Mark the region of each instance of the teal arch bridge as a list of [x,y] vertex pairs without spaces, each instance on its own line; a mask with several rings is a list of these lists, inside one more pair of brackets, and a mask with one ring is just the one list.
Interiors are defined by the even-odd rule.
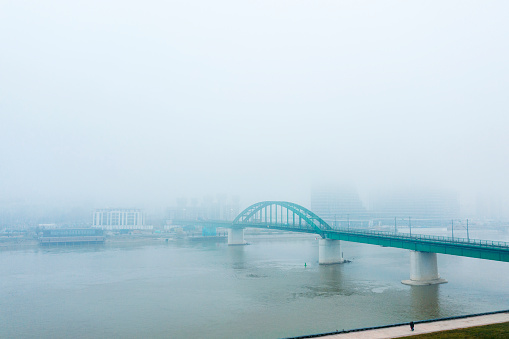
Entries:
[[334,228],[313,212],[299,205],[290,202],[280,201],[264,201],[249,206],[236,217],[233,222],[205,220],[187,221],[175,221],[176,223],[228,228],[228,245],[244,245],[244,229],[249,227],[318,234],[321,238],[319,242],[319,264],[335,264],[343,262],[340,250],[340,240],[368,244],[411,250],[410,255],[410,279],[401,282],[411,285],[427,285],[447,282],[438,275],[437,253],[499,261],[509,262],[509,243],[503,242],[422,235],[413,235],[389,232],[374,231],[346,228]]

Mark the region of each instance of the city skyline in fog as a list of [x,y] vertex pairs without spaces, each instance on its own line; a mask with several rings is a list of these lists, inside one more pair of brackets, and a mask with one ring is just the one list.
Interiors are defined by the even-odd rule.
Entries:
[[479,197],[507,206],[509,189],[507,148],[509,144],[508,124],[509,50],[505,42],[509,27],[505,17],[509,4],[495,0],[489,5],[468,1],[412,3],[397,1],[381,2],[247,2],[158,2],[136,3],[91,1],[74,3],[52,1],[27,5],[15,2],[0,5],[0,36],[4,50],[0,57],[0,206],[16,204],[51,206],[139,206],[143,208],[162,208],[173,205],[178,197],[200,197],[221,194],[240,197],[242,207],[262,200],[286,200],[309,206],[312,186],[330,183],[354,187],[364,201],[374,192],[419,192],[430,190],[455,193],[467,210]]

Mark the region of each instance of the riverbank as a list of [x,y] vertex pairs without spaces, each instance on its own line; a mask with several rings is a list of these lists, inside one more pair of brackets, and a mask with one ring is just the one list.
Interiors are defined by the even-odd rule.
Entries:
[[[113,234],[106,235],[104,244],[116,246],[120,244],[131,245],[135,244],[140,245],[147,244],[189,241],[196,242],[222,242],[226,244],[228,237],[226,232],[216,236],[203,236],[200,234],[182,234],[180,235],[172,233],[136,233],[134,234]],[[39,247],[40,244],[38,239],[32,236],[19,236],[15,237],[0,237],[0,250],[22,250]],[[246,233],[246,237],[250,238],[254,237],[260,239],[266,238],[273,239],[276,237],[279,239],[286,237],[293,239],[298,238],[313,238],[315,235],[303,234],[298,234],[289,232],[277,231],[267,231],[263,230],[260,232],[252,232]],[[88,244],[81,244],[73,246],[83,246]]]
[[437,332],[427,333],[406,337],[404,338],[417,339],[475,339],[480,338],[503,339],[509,338],[509,322],[505,322],[503,323],[499,323],[488,325],[464,328],[460,329]]
[[344,333],[334,334],[328,333],[313,335],[298,337],[301,338],[312,338],[321,337],[333,339],[352,339],[356,338],[371,339],[399,338],[404,337],[412,337],[422,334],[438,332],[496,324],[509,322],[509,311],[500,312],[475,316],[470,316],[444,320],[415,322],[414,331],[411,331],[409,324],[403,324],[386,327],[382,327],[364,330],[360,329]]

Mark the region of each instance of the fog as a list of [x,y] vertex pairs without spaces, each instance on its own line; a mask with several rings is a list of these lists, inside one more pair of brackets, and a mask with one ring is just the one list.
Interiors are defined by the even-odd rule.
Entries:
[[[445,327],[428,322],[438,318],[449,319],[446,326],[474,326],[476,317],[453,322],[454,317],[509,309],[509,126],[509,0],[394,1],[338,0],[145,0],[0,0],[0,338],[286,338],[338,331],[413,323],[419,332]],[[483,322],[509,321],[508,311],[481,318]],[[241,212],[257,202],[265,202],[245,213]]]
[[504,1],[417,1],[220,1],[3,1],[0,5],[0,204],[7,205],[17,202],[58,206],[171,206],[178,198],[222,194],[240,197],[242,206],[262,200],[286,200],[308,205],[312,185],[331,183],[354,186],[364,198],[371,191],[436,189],[458,193],[464,201],[480,195],[508,201],[509,91],[508,3]]

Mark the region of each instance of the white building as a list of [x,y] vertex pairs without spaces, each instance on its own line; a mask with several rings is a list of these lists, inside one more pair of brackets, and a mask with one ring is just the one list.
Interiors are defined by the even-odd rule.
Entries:
[[93,219],[93,227],[100,228],[106,230],[150,230],[154,227],[145,225],[145,219],[141,210],[137,209],[99,209],[94,212]]

